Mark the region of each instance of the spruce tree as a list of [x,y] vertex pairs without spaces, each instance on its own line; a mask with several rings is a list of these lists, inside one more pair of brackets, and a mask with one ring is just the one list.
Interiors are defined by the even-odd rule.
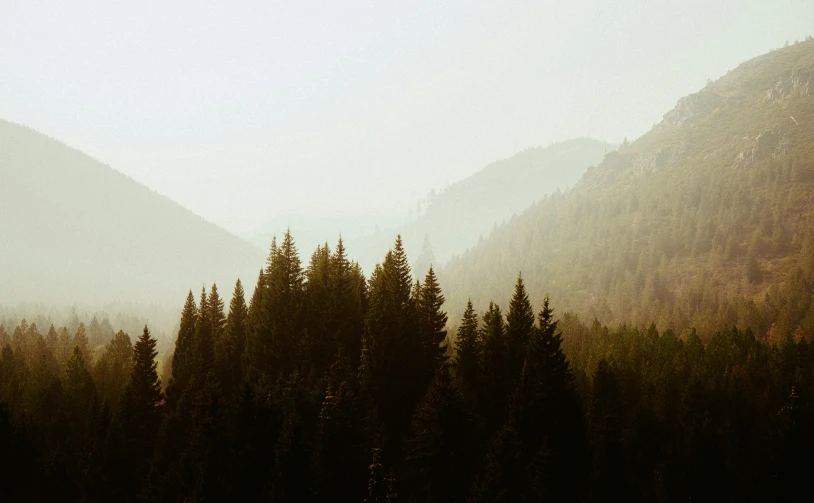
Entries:
[[192,291],[190,290],[183,308],[178,333],[172,358],[172,376],[167,388],[167,397],[173,407],[188,385],[194,365],[193,361],[194,357],[197,325],[198,319],[198,311]]
[[317,375],[322,375],[334,359],[337,345],[335,329],[331,326],[334,316],[333,311],[334,307],[331,292],[331,254],[327,242],[314,251],[305,274],[307,280],[304,286],[305,293],[306,329],[305,336],[295,348],[300,353],[299,358],[313,367]]
[[246,341],[246,336],[248,320],[248,309],[245,302],[244,289],[239,278],[236,282],[229,308],[229,312],[227,317],[223,336],[216,341],[216,364],[219,380],[224,390],[228,396],[236,396],[243,376],[243,367],[242,362]]
[[330,258],[330,284],[332,311],[328,329],[335,334],[334,339],[344,354],[350,358],[352,363],[358,366],[364,328],[364,321],[366,294],[366,281],[358,265],[348,260],[343,240],[340,236],[334,252]]
[[592,501],[605,501],[609,499],[616,501],[628,501],[633,498],[627,480],[622,438],[623,434],[620,413],[623,404],[621,391],[615,370],[603,359],[599,364],[593,379],[593,390],[590,411],[590,428],[593,451],[593,457],[589,498]]
[[383,455],[387,463],[400,456],[402,439],[409,433],[410,420],[414,406],[423,393],[423,348],[418,331],[416,300],[414,298],[410,270],[400,237],[398,237],[392,250],[388,252],[382,265],[375,269],[369,284],[370,302],[366,320],[365,344],[369,361],[363,363],[370,371],[371,394],[384,426]]
[[447,314],[441,309],[445,301],[434,271],[431,266],[419,291],[417,300],[419,327],[426,368],[424,369],[426,382],[428,383],[437,369],[446,362],[446,334]]
[[485,420],[486,432],[488,436],[497,430],[505,421],[507,400],[512,384],[508,354],[508,347],[506,339],[506,329],[501,310],[497,304],[490,302],[489,308],[483,317],[483,323],[480,331],[484,346],[482,384],[478,394],[478,400],[481,417]]
[[[211,306],[210,299],[207,295],[205,288],[202,288],[198,313],[198,319],[196,325],[196,331],[194,351],[195,359],[195,367],[192,374],[199,375],[204,375],[214,368],[213,315],[214,311]],[[221,317],[222,315],[222,304],[221,306]]]
[[475,392],[479,390],[482,379],[481,375],[483,366],[482,360],[483,356],[483,341],[478,329],[478,320],[470,298],[457,332],[455,372],[458,382],[468,397],[473,397]]
[[351,359],[340,354],[336,361],[326,372],[326,384],[318,420],[317,453],[319,472],[318,494],[324,501],[341,497],[345,499],[358,501],[364,499],[367,476],[365,462],[369,456],[366,405],[358,384],[358,378],[350,364]]
[[217,342],[224,334],[226,323],[226,316],[224,312],[224,301],[220,298],[216,284],[213,283],[208,299],[209,315],[210,322],[212,326],[212,334],[213,344],[217,344]]
[[519,375],[534,328],[535,322],[534,312],[532,307],[522,279],[522,275],[519,274],[516,281],[514,293],[510,302],[506,318],[506,338],[508,353],[509,372],[512,379]]
[[407,480],[410,499],[417,501],[438,501],[451,502],[464,501],[470,486],[475,449],[475,428],[471,411],[463,397],[453,383],[447,366],[443,365],[438,370],[431,385],[417,410],[412,423],[413,436],[408,442],[406,450]]
[[122,399],[120,418],[121,440],[119,455],[124,462],[123,472],[118,473],[120,488],[124,494],[134,495],[140,490],[147,476],[157,433],[162,419],[162,406],[164,397],[157,371],[156,352],[156,340],[152,337],[146,325],[133,348],[133,366],[130,378]]
[[254,346],[262,353],[254,357],[261,373],[269,378],[280,373],[287,374],[299,365],[296,348],[303,336],[304,323],[303,316],[303,287],[304,275],[296,246],[288,230],[280,246],[273,245],[264,279],[265,285],[259,320],[255,327],[257,340]]
[[92,362],[91,350],[84,323],[80,323],[73,339],[73,347],[78,348],[82,354],[84,364],[89,368]]
[[561,334],[557,332],[557,323],[553,319],[553,313],[547,296],[539,316],[539,325],[533,332],[520,379],[510,401],[508,422],[500,434],[502,440],[496,443],[491,458],[492,469],[502,474],[504,482],[512,487],[506,488],[520,500],[535,494],[556,501],[581,496],[587,468],[587,451],[580,399],[574,388],[574,378],[561,347]]
[[[264,316],[265,311],[264,304],[267,286],[265,271],[261,268],[254,291],[248,305],[245,347],[241,359],[244,381],[248,383],[254,383],[258,381],[265,366],[265,339],[266,330]],[[276,248],[275,244],[272,249]]]

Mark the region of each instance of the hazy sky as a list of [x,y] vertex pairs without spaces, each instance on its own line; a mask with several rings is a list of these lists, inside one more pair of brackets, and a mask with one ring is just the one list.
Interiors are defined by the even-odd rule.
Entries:
[[0,117],[28,125],[88,153],[224,227],[240,232],[259,226],[276,214],[323,215],[402,212],[433,187],[441,187],[522,149],[581,135],[616,141],[645,133],[679,99],[749,58],[814,33],[814,0],[718,1],[711,0],[514,2],[442,1],[272,1],[174,2],[1,0],[0,5]]

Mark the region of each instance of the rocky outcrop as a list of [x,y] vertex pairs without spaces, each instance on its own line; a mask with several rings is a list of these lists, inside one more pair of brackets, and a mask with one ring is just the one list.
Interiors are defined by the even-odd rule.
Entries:
[[611,185],[622,176],[641,177],[652,175],[669,168],[685,157],[687,149],[687,145],[683,141],[674,145],[663,147],[653,151],[639,152],[625,151],[608,153],[602,163],[596,167],[592,167],[576,186],[577,189],[595,192],[603,190]]
[[736,156],[735,163],[737,167],[743,168],[768,158],[779,158],[784,156],[788,153],[789,144],[788,135],[777,128],[764,131],[755,138],[750,147],[742,151]]
[[705,89],[698,92],[679,99],[675,107],[671,111],[664,115],[662,124],[674,126],[680,126],[703,117],[707,115],[723,104],[723,98],[710,89]]
[[770,103],[776,103],[792,96],[806,96],[814,93],[814,69],[810,68],[797,68],[783,74],[766,93],[765,100]]

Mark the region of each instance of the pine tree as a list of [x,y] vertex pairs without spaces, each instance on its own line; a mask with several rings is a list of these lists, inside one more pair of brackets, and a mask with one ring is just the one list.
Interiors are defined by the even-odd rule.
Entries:
[[194,365],[195,346],[198,317],[198,311],[191,289],[187,297],[181,316],[178,334],[172,359],[172,377],[167,389],[167,397],[173,406],[188,385]]
[[508,347],[506,339],[506,328],[500,308],[497,304],[490,302],[489,308],[483,317],[483,323],[480,331],[484,346],[482,384],[478,398],[480,414],[486,422],[486,431],[489,435],[497,430],[503,423],[506,417],[506,405],[512,383],[508,358]]
[[61,426],[68,433],[64,445],[66,456],[66,467],[76,486],[85,484],[85,475],[88,469],[89,461],[88,457],[90,453],[87,448],[90,442],[91,430],[91,418],[94,406],[98,403],[95,385],[89,372],[81,349],[76,345],[73,354],[66,367],[65,377],[63,381],[63,403],[61,408],[65,415],[64,421]]
[[513,296],[510,302],[506,320],[506,336],[508,355],[508,361],[510,378],[513,380],[519,375],[534,328],[535,322],[535,316],[524,285],[521,275],[518,275]]
[[628,485],[622,441],[622,426],[619,411],[622,405],[622,398],[618,379],[615,372],[604,359],[599,364],[594,376],[590,415],[593,450],[593,458],[589,500],[596,501],[605,501],[610,499],[616,501],[629,501],[634,497]]
[[[58,348],[59,337],[57,332],[53,324],[51,324],[45,338],[47,344],[52,353],[56,358],[57,346]],[[2,347],[2,341],[0,341],[0,347]],[[0,339],[2,339],[1,335]]]
[[366,281],[358,265],[348,260],[341,236],[335,250],[330,259],[330,285],[332,308],[332,317],[329,323],[329,330],[335,334],[334,338],[337,344],[342,348],[342,352],[349,357],[354,365],[358,367],[364,329],[364,316],[366,305]]
[[307,280],[304,286],[305,293],[306,329],[305,337],[298,344],[299,359],[313,367],[317,375],[322,375],[333,360],[335,356],[337,344],[335,329],[331,326],[334,315],[333,311],[334,307],[331,292],[331,282],[332,270],[330,249],[326,243],[317,248],[311,257],[308,268],[305,274]]
[[[243,354],[241,356],[244,381],[250,383],[256,383],[260,378],[266,364],[266,329],[264,315],[265,311],[264,302],[266,296],[267,284],[265,271],[261,268],[257,282],[248,306],[248,314],[246,330],[246,340]],[[272,242],[272,252],[276,249],[276,244]]]
[[241,281],[237,279],[230,304],[223,336],[216,341],[216,364],[219,380],[227,396],[235,396],[239,389],[243,374],[242,360],[245,348],[248,319],[248,309],[245,302],[244,291]]
[[89,406],[96,391],[94,382],[88,370],[84,355],[80,347],[76,345],[72,356],[67,365],[64,381],[64,388],[67,395],[73,406],[78,407],[85,407]]
[[366,405],[358,385],[358,379],[350,365],[350,359],[340,354],[336,362],[331,366],[326,374],[326,385],[318,421],[318,445],[317,452],[319,468],[319,494],[323,500],[340,498],[357,501],[364,498],[367,475],[365,468],[365,461],[369,455],[367,420],[365,413]]
[[424,377],[428,384],[437,369],[446,362],[446,325],[448,320],[447,315],[442,309],[445,299],[438,284],[437,278],[432,267],[430,267],[423,284],[418,293],[417,301],[419,329],[425,362]]
[[260,305],[259,320],[254,324],[252,349],[260,352],[251,357],[260,374],[270,378],[280,373],[287,374],[299,365],[296,348],[304,334],[303,305],[303,287],[304,275],[295,243],[288,230],[280,247],[273,243],[264,277],[264,296]]
[[152,338],[146,325],[143,331],[133,348],[133,367],[129,382],[122,398],[120,418],[121,438],[121,450],[119,454],[125,465],[116,475],[120,477],[116,484],[123,495],[135,495],[141,489],[148,473],[156,437],[162,418],[163,394],[157,371],[156,352],[156,340]]
[[[214,367],[214,354],[213,321],[212,316],[214,311],[211,306],[210,299],[207,295],[204,287],[202,289],[198,311],[198,319],[196,325],[196,330],[194,351],[195,359],[195,367],[192,374],[203,375],[211,371]],[[221,317],[222,315],[222,303],[221,305]]]
[[380,414],[385,429],[383,455],[388,463],[400,456],[402,438],[409,432],[410,420],[414,406],[423,394],[423,349],[418,332],[416,300],[414,298],[410,270],[400,237],[398,237],[392,250],[388,252],[382,265],[374,270],[369,283],[370,300],[366,321],[365,344],[369,361],[362,363],[369,368],[372,398]]
[[223,335],[226,327],[226,317],[224,313],[224,301],[220,298],[216,284],[213,283],[210,291],[208,304],[209,310],[209,317],[212,328],[212,334],[213,344],[217,344],[217,343]]
[[447,366],[443,365],[436,373],[432,384],[417,410],[413,420],[413,436],[407,446],[406,463],[408,467],[407,483],[410,488],[410,498],[417,501],[440,501],[449,502],[464,501],[470,484],[475,450],[475,434],[474,423],[471,412],[463,397],[452,382]]
[[467,396],[472,397],[476,391],[480,389],[482,375],[483,341],[479,332],[477,315],[474,310],[471,300],[468,300],[466,309],[463,315],[457,334],[455,371],[457,380]]
[[94,380],[97,384],[101,399],[108,403],[113,412],[118,412],[124,391],[129,381],[133,363],[133,347],[128,334],[120,330],[106,346],[104,352],[94,368],[93,374]]
[[553,311],[546,296],[541,310],[537,329],[533,331],[518,387],[512,397],[509,414],[509,427],[515,430],[517,438],[521,441],[519,459],[530,463],[531,469],[521,481],[531,493],[540,494],[550,499],[557,500],[580,494],[587,470],[587,450],[580,398],[574,387],[574,378],[568,362],[561,348],[562,336],[557,330],[557,322],[553,320]]
[[89,367],[92,363],[91,351],[84,323],[80,323],[73,339],[73,347],[79,349],[82,354],[84,364]]

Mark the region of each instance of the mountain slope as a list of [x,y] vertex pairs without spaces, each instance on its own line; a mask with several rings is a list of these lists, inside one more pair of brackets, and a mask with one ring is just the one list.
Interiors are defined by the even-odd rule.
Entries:
[[490,298],[507,300],[512,279],[520,270],[537,299],[549,291],[560,307],[610,323],[657,321],[661,328],[712,330],[736,324],[755,328],[762,335],[814,331],[814,231],[814,41],[808,41],[752,59],[697,93],[683,98],[652,130],[590,169],[571,192],[547,198],[494,232],[484,243],[448,264],[441,279],[454,309],[459,309],[465,292],[483,292],[476,300],[481,309]]
[[599,163],[609,149],[615,148],[595,139],[581,138],[553,144],[547,147],[529,148],[509,158],[491,163],[482,170],[450,186],[438,194],[432,194],[428,200],[426,209],[419,218],[399,230],[409,250],[418,250],[426,234],[431,242],[437,262],[443,263],[452,256],[476,244],[479,238],[488,234],[494,226],[529,207],[532,203],[557,190],[565,190],[577,182],[588,167]]
[[74,149],[25,127],[0,120],[0,286],[0,303],[31,301],[58,303],[97,303],[118,300],[140,302],[181,304],[188,288],[198,289],[205,282],[219,281],[227,293],[238,275],[251,285],[264,259],[263,252],[197,216],[168,199]]

